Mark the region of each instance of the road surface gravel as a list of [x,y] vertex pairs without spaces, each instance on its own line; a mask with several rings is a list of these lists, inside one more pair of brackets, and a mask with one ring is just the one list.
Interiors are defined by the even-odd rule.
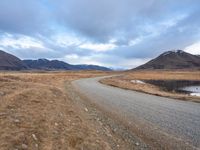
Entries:
[[149,124],[153,125],[160,130],[171,136],[184,141],[188,144],[193,146],[194,148],[199,149],[200,147],[200,103],[189,102],[156,96],[146,94],[133,91],[127,90],[122,89],[104,85],[98,82],[101,79],[106,77],[98,77],[96,78],[81,79],[73,82],[73,84],[83,94],[101,107],[108,111],[111,111],[117,116],[127,120],[127,122],[132,122],[137,123],[137,119],[142,120],[148,125]]

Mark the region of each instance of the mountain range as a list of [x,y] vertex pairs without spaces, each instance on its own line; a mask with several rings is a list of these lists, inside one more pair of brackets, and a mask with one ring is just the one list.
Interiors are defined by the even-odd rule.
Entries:
[[166,70],[175,69],[200,69],[200,56],[198,55],[193,55],[189,53],[185,52],[181,50],[172,50],[174,51],[169,51],[165,52],[154,59],[153,59],[146,63],[140,66],[135,68],[134,70],[153,70],[158,69],[156,70],[162,69]]
[[93,65],[83,65],[85,64],[79,65],[73,65],[66,63],[62,61],[56,60],[39,59],[37,60],[23,60],[23,63],[29,68],[39,70],[95,70],[110,71],[111,69],[101,66]]
[[[36,60],[22,60],[17,57],[13,55],[0,50],[0,70],[95,70],[110,71],[111,69],[106,67],[94,65],[75,65],[69,64],[65,62],[57,60],[40,59]],[[175,50],[171,51],[168,51],[163,53],[157,57],[142,65],[137,67],[132,70],[164,70],[183,69],[196,69],[200,70],[200,55],[193,55],[189,53],[185,52],[181,50]]]
[[23,70],[27,69],[26,63],[25,65],[22,60],[21,60],[15,56],[7,53],[1,50],[0,51],[0,70]]
[[62,61],[56,60],[41,59],[35,60],[22,60],[17,57],[13,55],[0,50],[0,70],[17,70],[15,71],[24,70],[95,70],[110,71],[111,69],[106,67],[94,65],[73,65],[66,63]]

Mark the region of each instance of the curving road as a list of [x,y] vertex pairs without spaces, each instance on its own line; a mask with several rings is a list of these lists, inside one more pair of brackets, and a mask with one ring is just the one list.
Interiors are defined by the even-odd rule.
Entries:
[[98,82],[101,79],[106,77],[96,77],[98,78],[81,79],[73,82],[73,85],[82,93],[94,102],[105,109],[105,110],[114,112],[117,116],[121,117],[126,118],[131,121],[132,119],[134,122],[136,118],[141,119],[154,125],[161,129],[170,135],[171,135],[189,142],[192,145],[197,148],[200,148],[200,103],[196,103],[177,100],[155,96],[137,92],[133,91],[125,90],[105,85]]

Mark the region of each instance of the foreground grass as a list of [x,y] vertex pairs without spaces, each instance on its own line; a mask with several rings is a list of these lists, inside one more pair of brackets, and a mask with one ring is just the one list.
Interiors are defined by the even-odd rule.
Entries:
[[173,92],[167,92],[162,90],[158,87],[150,84],[146,84],[132,83],[131,80],[200,80],[200,71],[136,71],[132,72],[127,72],[123,73],[123,75],[104,79],[99,82],[109,85],[126,89],[131,90],[133,90],[150,94],[167,97],[174,98],[178,99],[191,101],[200,102],[200,98],[195,96],[190,96],[185,94],[181,94]]
[[96,127],[87,122],[84,115],[84,110],[82,110],[71,101],[67,94],[65,84],[73,80],[83,78],[100,76],[107,74],[102,72],[75,72],[29,73],[17,73],[1,72],[0,75],[0,149],[4,150],[19,149],[61,149],[92,149],[111,149],[111,145],[104,138],[104,136],[100,135],[96,132]]
[[[120,134],[116,134],[118,128],[112,124],[106,124],[108,118],[103,119],[97,115],[94,108],[85,105],[79,105],[79,101],[74,102],[73,96],[78,98],[76,92],[71,89],[70,82],[77,79],[109,75],[111,73],[91,71],[82,71],[78,72],[42,72],[38,73],[34,72],[27,73],[13,72],[0,72],[0,149],[5,150],[13,150],[30,149],[36,150],[40,149],[48,150],[67,149],[72,150],[77,149],[94,150],[125,149],[139,149],[137,144],[128,137],[124,136],[122,138]],[[127,73],[123,76],[103,80],[108,84],[125,88],[129,88],[130,80],[137,79],[141,80],[144,79],[164,79],[168,78],[172,79],[176,77],[179,79],[189,79],[200,80],[200,76],[199,72],[175,72],[136,72],[132,73]],[[152,88],[158,88],[156,87],[141,87],[141,85],[134,85],[137,91],[139,87],[143,90],[146,88],[153,91]],[[93,109],[94,109],[94,114],[87,114]],[[124,135],[128,135],[126,133],[131,131],[128,130]]]

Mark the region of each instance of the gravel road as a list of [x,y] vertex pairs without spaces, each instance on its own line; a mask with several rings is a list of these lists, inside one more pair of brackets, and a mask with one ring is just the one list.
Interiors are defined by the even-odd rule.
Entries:
[[119,117],[125,118],[129,121],[133,121],[136,122],[136,119],[144,120],[148,124],[154,125],[169,135],[177,138],[182,140],[198,149],[200,148],[200,103],[196,103],[177,100],[155,96],[137,92],[122,89],[108,86],[97,82],[101,79],[106,77],[99,77],[97,78],[81,79],[73,82],[73,85],[82,93],[90,99],[101,107],[108,111],[112,111],[116,115]]

